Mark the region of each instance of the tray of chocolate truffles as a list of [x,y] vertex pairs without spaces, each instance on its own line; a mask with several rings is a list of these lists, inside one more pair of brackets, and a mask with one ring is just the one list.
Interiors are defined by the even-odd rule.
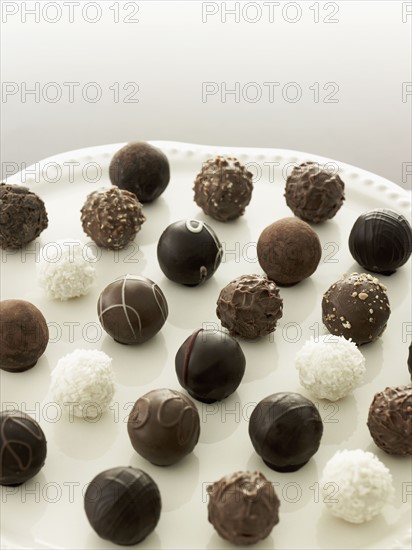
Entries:
[[291,549],[410,548],[412,487],[411,202],[407,191],[372,173],[318,156],[286,150],[202,146],[171,142],[135,142],[82,149],[42,160],[0,185],[0,244],[1,250],[0,355],[1,397],[0,438],[1,530],[3,548],[175,548],[208,549],[245,547]]

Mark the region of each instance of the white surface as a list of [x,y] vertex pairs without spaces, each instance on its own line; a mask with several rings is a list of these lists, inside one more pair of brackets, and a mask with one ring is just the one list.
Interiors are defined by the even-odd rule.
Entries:
[[[38,418],[49,443],[46,466],[27,486],[14,490],[2,488],[1,526],[5,543],[22,548],[116,548],[98,538],[88,524],[83,508],[82,488],[100,471],[114,466],[133,465],[145,470],[158,482],[164,505],[157,529],[138,547],[143,548],[232,548],[217,535],[207,520],[206,485],[240,469],[259,469],[273,483],[281,501],[279,526],[256,548],[310,549],[410,547],[411,472],[409,459],[386,455],[374,445],[366,425],[368,408],[375,392],[389,385],[408,384],[410,380],[406,365],[408,338],[405,334],[411,318],[411,260],[391,277],[380,277],[388,289],[392,312],[387,329],[379,341],[361,348],[368,369],[363,383],[352,395],[336,403],[317,402],[324,425],[324,433],[319,452],[298,472],[282,474],[269,470],[255,453],[248,436],[248,420],[255,404],[266,395],[279,391],[295,391],[310,396],[300,385],[293,359],[296,352],[321,324],[321,295],[342,273],[360,270],[349,254],[347,240],[352,224],[362,211],[385,204],[410,217],[410,201],[405,191],[378,176],[340,163],[347,199],[334,219],[316,227],[323,247],[323,257],[315,275],[298,285],[281,289],[285,310],[276,332],[258,342],[240,342],[247,361],[245,376],[237,392],[218,405],[197,404],[201,418],[201,439],[191,456],[174,466],[162,468],[151,465],[134,452],[129,441],[125,422],[137,397],[158,386],[180,389],[174,370],[174,355],[186,336],[204,323],[217,323],[215,304],[219,291],[229,280],[243,273],[262,272],[254,259],[254,246],[262,229],[274,220],[290,214],[283,196],[284,183],[281,168],[289,163],[311,159],[324,164],[327,160],[291,151],[199,146],[155,141],[170,158],[172,179],[164,194],[153,204],[144,207],[147,220],[133,245],[118,254],[105,250],[96,265],[98,282],[87,296],[63,303],[48,300],[35,283],[35,254],[28,252],[57,239],[85,239],[80,222],[80,209],[87,194],[101,185],[108,185],[108,163],[120,144],[75,151],[44,161],[42,167],[60,166],[65,176],[55,183],[25,181],[45,200],[50,220],[48,229],[23,252],[2,252],[2,298],[30,299],[43,312],[50,327],[51,342],[35,368],[19,375],[1,371],[1,404],[13,403]],[[193,201],[192,183],[203,161],[217,153],[235,155],[256,172],[260,166],[262,176],[255,184],[252,201],[242,219],[226,224],[207,219],[223,243],[224,258],[215,275],[203,287],[185,288],[166,280],[156,260],[156,243],[165,226],[181,218],[206,219]],[[383,514],[362,525],[351,525],[330,516],[323,503],[319,479],[326,462],[340,448],[372,450],[392,472],[395,489],[395,505],[385,507]],[[126,272],[145,275],[160,285],[169,303],[169,319],[159,334],[142,346],[121,346],[103,333],[98,334],[97,299],[105,285]],[[100,349],[112,357],[118,385],[113,408],[94,423],[60,414],[49,393],[50,374],[60,357],[78,348]],[[91,161],[103,166],[102,178],[93,184],[84,180],[81,169]],[[81,163],[71,183],[66,172],[69,160]],[[281,165],[271,174],[267,169],[274,161]],[[10,181],[20,182],[24,176],[15,176]]]

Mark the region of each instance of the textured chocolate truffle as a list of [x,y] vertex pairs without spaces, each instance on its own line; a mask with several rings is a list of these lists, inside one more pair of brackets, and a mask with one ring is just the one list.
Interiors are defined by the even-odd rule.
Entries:
[[81,210],[81,220],[84,232],[98,245],[104,248],[116,250],[125,248],[135,237],[140,230],[142,225],[146,219],[142,211],[142,206],[134,194],[122,189],[113,187],[109,189],[96,191],[88,195],[86,200]]
[[163,327],[168,315],[168,307],[166,299],[158,285],[146,277],[127,274],[110,283],[102,292],[98,301],[98,314],[99,320],[104,330],[118,342],[124,344],[140,344],[153,337]]
[[390,312],[390,307],[385,285],[381,284],[377,278],[369,274],[359,274],[355,272],[349,275],[345,275],[331,286],[323,296],[322,305],[322,320],[329,332],[337,336],[342,336],[360,345],[372,342],[382,335],[386,327]]
[[44,352],[47,346],[49,338],[49,333],[46,321],[39,309],[29,302],[22,300],[9,299],[0,302],[0,368],[7,371],[14,372],[21,372],[29,369],[33,367]]
[[231,475],[223,477],[212,485],[208,486],[207,491],[209,496],[208,511],[208,519],[221,537],[236,545],[250,545],[266,538],[271,532],[273,528],[279,521],[279,510],[280,502],[274,490],[272,483],[265,478],[261,472],[237,472]]
[[145,394],[137,400],[129,416],[127,428],[132,445],[136,452],[155,465],[164,466],[171,465],[179,461],[192,452],[199,439],[200,429],[200,421],[197,409],[193,402],[183,394],[177,391],[168,389],[156,389]]
[[399,455],[412,455],[412,386],[400,386],[398,387],[388,387],[383,391],[376,394],[370,406],[367,423],[371,435],[376,445],[388,454]]
[[283,301],[279,294],[279,290],[275,283],[260,275],[243,275],[233,280],[221,290],[217,302],[216,314],[224,327],[228,329],[231,335],[252,339],[269,334],[275,330],[278,321],[282,316]]
[[34,193],[27,188],[22,186],[0,183],[0,248],[7,249],[17,249],[37,238],[48,225],[48,218],[44,202]]
[[322,251],[319,239],[315,231],[306,223],[296,218],[289,217],[276,221],[264,229],[257,242],[257,253],[259,264],[268,277],[280,285],[288,286],[295,284],[312,275],[315,271],[321,258]]
[[237,389],[244,375],[246,360],[239,343],[232,337],[220,331],[209,331],[202,329],[194,330],[192,335],[188,337],[178,350],[175,360],[176,373],[180,384],[195,399],[207,403],[225,399]]
[[211,227],[201,221],[189,219],[173,223],[166,228],[160,237],[157,248],[157,255],[160,267],[167,278],[177,283],[189,286],[195,286],[208,280],[215,272],[221,263],[222,255],[222,249],[220,241]]
[[0,414],[0,485],[5,485],[14,486],[19,485],[27,481],[36,475],[44,465],[47,453],[47,444],[45,436],[39,424],[32,417],[19,411],[2,411]]
[[353,257],[361,266],[370,271],[389,275],[407,262],[412,252],[412,228],[404,216],[388,209],[380,208],[365,213],[358,217],[351,231],[349,238],[349,248]]
[[308,399],[297,393],[284,392],[271,395],[260,401],[252,412],[249,425],[249,434],[253,445],[256,451],[270,468],[280,472],[288,472],[295,471],[303,467],[318,450],[323,432],[323,424],[316,406]]
[[224,157],[218,156],[213,159],[207,160],[203,165],[201,170],[197,176],[194,183],[194,199],[197,205],[208,215],[219,221],[225,222],[235,219],[244,214],[245,208],[249,203],[251,199],[253,187],[252,179],[252,175],[235,157]]
[[135,194],[139,201],[143,203],[151,202],[160,196],[166,188],[170,179],[170,171],[169,162],[165,154],[159,149],[145,142],[134,142],[126,145],[119,150],[114,156],[109,167],[109,174],[112,184]]
[[86,515],[92,527],[100,537],[119,545],[132,545],[137,544],[146,538],[155,528],[159,520],[161,511],[161,497],[157,484],[148,474],[139,469],[131,467],[117,467],[102,472],[95,477],[88,486],[84,498],[84,504]]
[[412,380],[412,342],[411,342],[409,347],[408,364],[408,368],[411,378],[411,382]]
[[298,166],[294,167],[286,182],[285,194],[286,202],[296,216],[307,222],[316,223],[320,223],[333,218],[342,205],[345,199],[344,192],[344,183],[339,176],[321,168],[318,163],[307,161]]

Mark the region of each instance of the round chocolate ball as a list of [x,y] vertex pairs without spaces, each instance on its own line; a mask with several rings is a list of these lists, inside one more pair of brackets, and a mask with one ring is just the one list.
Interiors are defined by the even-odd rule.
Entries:
[[390,307],[386,287],[380,283],[378,279],[369,274],[359,274],[355,272],[333,283],[323,296],[322,303],[322,320],[326,327],[332,334],[350,339],[357,345],[367,344],[374,341],[381,336],[385,329],[390,315]]
[[160,237],[157,248],[157,255],[160,267],[167,278],[177,283],[189,286],[195,286],[204,282],[212,276],[220,265],[222,257],[222,249],[220,241],[211,227],[201,221],[189,219],[173,223],[166,228]]
[[284,392],[270,395],[259,402],[251,414],[249,426],[249,433],[254,449],[261,457],[268,467],[280,472],[291,472],[302,468],[318,450],[323,432],[323,424],[316,406],[308,399],[297,393]]
[[101,538],[119,545],[134,545],[144,540],[155,528],[159,520],[161,511],[161,497],[157,484],[148,474],[139,469],[131,467],[116,467],[102,472],[93,478],[86,491],[84,498],[84,504],[86,515],[91,526]]
[[44,317],[40,310],[31,303],[23,300],[9,299],[0,302],[0,368],[6,371],[15,372],[21,372],[34,367],[40,357],[44,352],[47,346],[49,338],[48,326]]
[[0,411],[0,485],[17,486],[27,481],[36,475],[44,465],[47,453],[47,444],[45,436],[40,426],[35,419],[24,413],[19,411]]
[[116,341],[123,344],[140,344],[150,339],[161,330],[168,316],[168,307],[166,299],[158,285],[146,277],[127,274],[110,283],[101,293],[98,302],[98,317],[103,328]]
[[312,275],[315,271],[320,261],[322,252],[320,241],[315,231],[306,223],[296,218],[289,217],[276,221],[264,229],[257,242],[257,253],[259,264],[270,279],[282,286],[288,286],[293,285]]
[[365,213],[359,216],[352,228],[349,238],[349,249],[354,259],[363,267],[369,271],[390,275],[407,262],[412,252],[412,228],[404,216],[388,209],[378,208]]
[[210,403],[224,399],[233,393],[239,385],[244,375],[246,360],[239,343],[225,332],[197,329],[186,339],[177,352],[175,360],[176,373],[180,384],[195,399],[206,403]]
[[409,346],[408,363],[408,368],[411,378],[411,382],[412,380],[412,341]]
[[169,162],[165,154],[159,149],[145,142],[134,142],[126,145],[119,150],[113,157],[109,167],[109,174],[112,184],[135,194],[138,200],[142,203],[146,203],[151,202],[160,196],[166,188],[170,179],[170,171]]
[[155,465],[166,466],[176,463],[192,452],[199,439],[200,429],[200,420],[196,406],[188,397],[178,391],[167,389],[156,389],[145,394],[137,400],[129,416],[127,427],[131,443],[136,452]]

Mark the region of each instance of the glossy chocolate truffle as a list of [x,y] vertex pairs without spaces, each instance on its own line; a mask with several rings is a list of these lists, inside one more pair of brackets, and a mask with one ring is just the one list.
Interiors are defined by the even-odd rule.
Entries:
[[257,253],[259,264],[268,277],[280,285],[287,286],[295,284],[312,275],[315,271],[321,258],[322,251],[320,241],[315,231],[306,223],[296,218],[289,217],[276,221],[264,229],[257,242]]
[[196,406],[188,397],[177,391],[169,389],[156,389],[145,394],[137,400],[129,416],[127,428],[132,445],[136,452],[155,465],[164,466],[171,465],[179,461],[192,452],[199,439],[200,429],[200,420]]
[[134,142],[126,145],[119,150],[113,157],[109,167],[109,174],[112,184],[135,194],[138,200],[142,203],[146,203],[151,202],[160,196],[166,188],[170,179],[170,171],[169,162],[165,154],[159,149],[145,142]]
[[17,486],[27,481],[36,475],[44,465],[47,453],[47,444],[45,436],[39,424],[33,418],[26,414],[19,411],[2,411],[0,414],[0,485]]
[[222,249],[220,241],[211,227],[199,220],[188,219],[173,223],[166,228],[159,239],[157,250],[157,255],[160,267],[167,278],[177,283],[189,286],[195,286],[206,281],[213,275],[221,263],[222,255]]
[[159,520],[161,511],[161,497],[157,484],[148,474],[139,469],[131,467],[116,467],[102,472],[95,477],[88,486],[85,494],[84,501],[85,512],[91,526],[100,537],[104,539],[119,545],[134,545],[144,540],[155,528]]
[[163,326],[168,316],[168,307],[166,299],[158,285],[146,277],[127,274],[110,283],[102,292],[98,301],[98,316],[103,329],[116,341],[123,344],[140,344],[148,340],[158,333]]
[[223,327],[227,328],[232,336],[240,336],[247,339],[254,339],[269,334],[275,330],[278,321],[283,315],[283,301],[279,294],[279,290],[275,283],[263,276],[257,275],[243,275],[233,280],[221,290],[217,302],[216,313]]
[[236,158],[218,156],[206,161],[203,165],[201,170],[197,176],[194,183],[194,199],[197,205],[208,215],[219,221],[225,222],[235,219],[244,214],[245,208],[250,202],[253,190],[252,175]]
[[27,188],[22,186],[0,183],[0,248],[7,249],[18,249],[37,238],[48,225],[48,218],[44,202],[34,193]]
[[23,300],[9,299],[0,302],[0,368],[7,371],[14,372],[21,372],[34,367],[40,357],[44,352],[47,346],[49,338],[49,333],[46,321],[40,310],[31,303]]
[[331,285],[324,295],[322,302],[322,320],[326,327],[332,334],[350,339],[357,345],[366,344],[372,342],[382,335],[386,327],[390,312],[390,307],[385,285],[381,284],[377,278],[369,274],[359,274],[355,272],[342,278]]
[[285,192],[286,203],[296,216],[307,222],[314,223],[320,223],[333,218],[342,205],[345,199],[344,192],[344,183],[338,175],[321,168],[318,163],[307,161],[295,167],[287,178]]
[[284,392],[273,394],[260,401],[252,412],[249,425],[249,434],[255,450],[269,467],[280,472],[291,472],[302,468],[318,450],[323,432],[323,424],[317,408],[312,401],[297,393]]
[[388,454],[399,455],[412,455],[412,386],[400,386],[398,387],[388,387],[383,391],[376,394],[375,395],[369,409],[367,424],[371,435],[376,445]]
[[86,200],[81,210],[81,220],[84,232],[98,245],[104,248],[116,250],[125,248],[135,237],[140,230],[142,225],[146,219],[142,211],[142,205],[133,193],[116,187],[111,187],[113,188],[96,191],[88,195]]
[[280,502],[274,490],[272,483],[265,478],[260,472],[244,472],[240,471],[222,478],[208,487],[207,491],[209,496],[208,509],[208,519],[221,537],[236,545],[249,545],[254,544],[266,538],[271,532],[273,528],[279,521],[279,510]]
[[370,271],[389,275],[407,262],[412,252],[412,228],[404,216],[388,209],[378,208],[365,213],[358,217],[351,231],[349,238],[349,248],[353,257],[361,266]]
[[412,341],[411,344],[409,346],[408,364],[408,368],[411,378],[411,382],[412,380]]
[[200,329],[196,329],[185,341],[178,350],[175,360],[176,373],[180,384],[195,399],[207,403],[222,400],[232,394],[238,387],[244,375],[246,360],[239,343],[225,332]]

